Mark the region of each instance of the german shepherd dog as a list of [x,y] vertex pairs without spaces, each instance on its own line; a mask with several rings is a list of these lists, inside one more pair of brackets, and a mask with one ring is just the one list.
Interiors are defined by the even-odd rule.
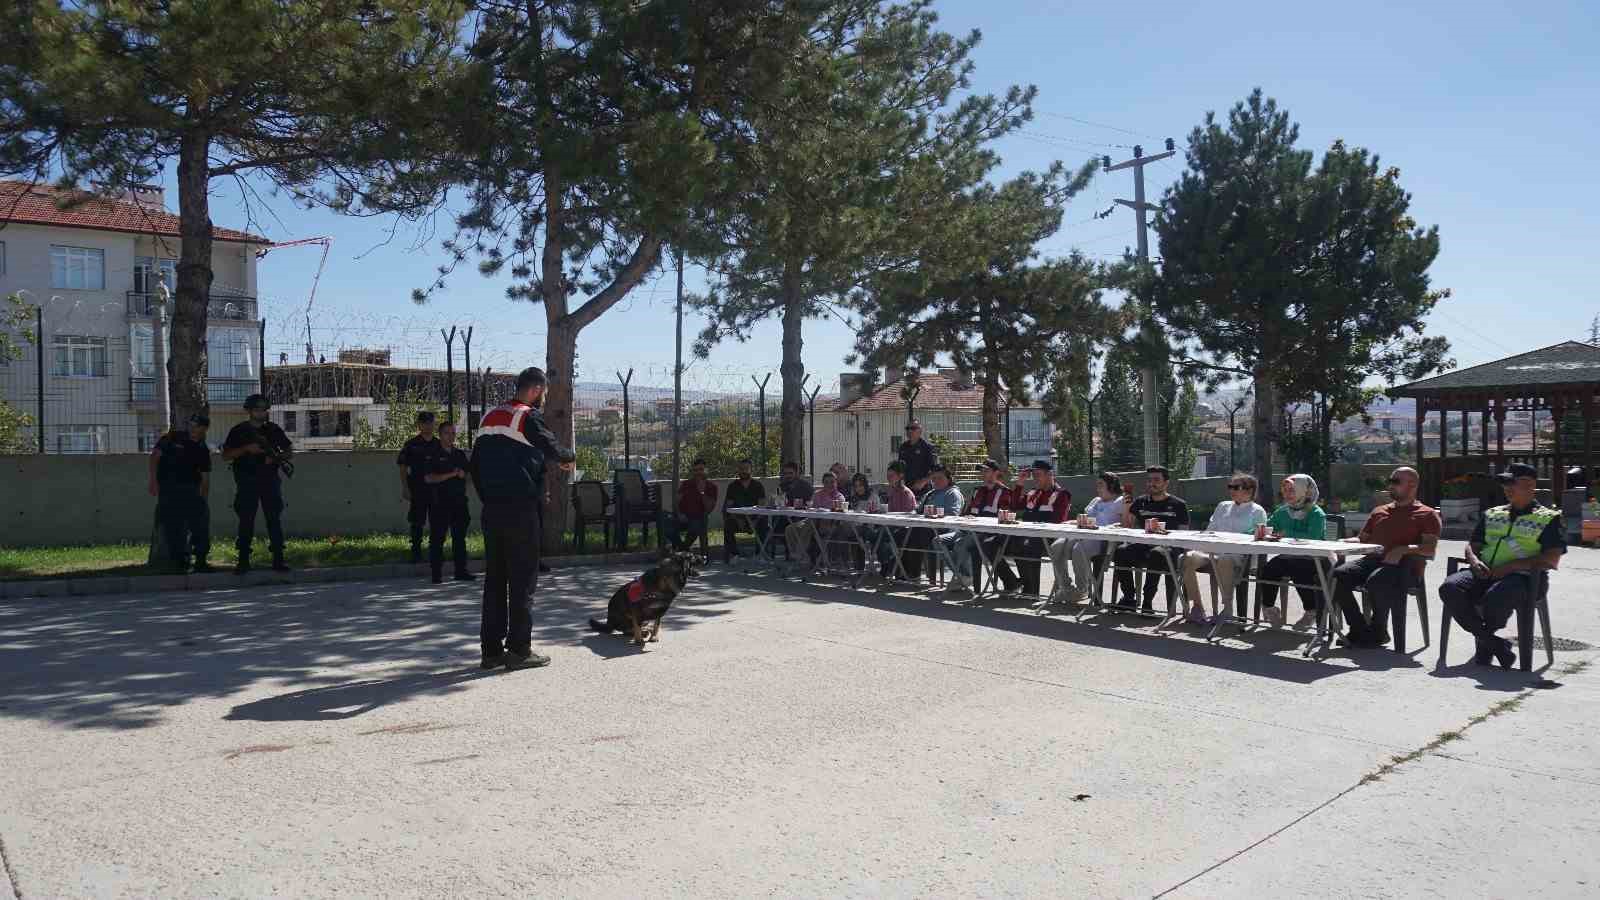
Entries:
[[641,646],[647,641],[659,642],[662,619],[674,600],[686,587],[691,578],[699,575],[705,558],[686,552],[677,552],[663,557],[658,565],[645,571],[641,576],[617,589],[610,598],[606,620],[589,619],[590,628],[605,635],[621,630],[630,632],[634,644]]

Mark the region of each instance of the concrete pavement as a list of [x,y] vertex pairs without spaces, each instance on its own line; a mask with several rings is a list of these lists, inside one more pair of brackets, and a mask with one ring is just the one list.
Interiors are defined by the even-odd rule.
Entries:
[[[1465,666],[1471,640],[1456,632],[1452,667],[1435,671],[1436,635],[1406,658],[1382,650],[1303,661],[1288,634],[1247,635],[1208,645],[1188,628],[1163,636],[1131,618],[1076,624],[1063,617],[712,572],[670,616],[661,642],[642,652],[581,627],[631,570],[560,571],[540,585],[535,638],[556,661],[547,670],[486,674],[477,671],[475,585],[311,584],[200,593],[0,601],[0,828],[9,888],[22,898],[96,896],[1105,896],[1593,896],[1600,881],[1600,746],[1591,725],[1600,683],[1592,648],[1559,651],[1545,690],[1523,676]],[[1552,582],[1556,636],[1600,645],[1600,551],[1574,550]]]

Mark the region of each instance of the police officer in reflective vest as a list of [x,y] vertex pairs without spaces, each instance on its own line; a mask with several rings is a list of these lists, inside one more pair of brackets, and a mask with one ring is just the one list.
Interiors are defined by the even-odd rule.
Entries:
[[546,374],[535,366],[519,372],[512,400],[485,412],[475,438],[468,468],[482,505],[481,517],[485,543],[485,565],[481,631],[482,669],[521,669],[548,665],[551,659],[531,648],[531,596],[538,572],[546,466],[551,460],[570,472],[575,456],[571,449],[557,444],[555,435],[545,426],[540,409],[548,384]]
[[1440,587],[1441,600],[1448,611],[1463,628],[1474,635],[1478,644],[1474,662],[1482,666],[1496,662],[1509,669],[1517,662],[1511,642],[1497,635],[1521,602],[1532,598],[1536,572],[1556,569],[1567,547],[1559,511],[1536,502],[1537,471],[1532,465],[1510,464],[1508,471],[1497,476],[1503,485],[1508,503],[1488,510],[1481,518],[1465,554],[1470,567],[1451,576]]
[[250,559],[257,507],[265,516],[274,571],[289,571],[283,557],[284,545],[281,517],[284,504],[279,473],[291,471],[292,443],[280,427],[268,419],[270,404],[263,394],[253,394],[244,401],[250,418],[231,428],[223,446],[222,457],[232,464],[236,488],[234,508],[238,516],[237,547],[238,559],[234,574],[244,574],[250,570]]

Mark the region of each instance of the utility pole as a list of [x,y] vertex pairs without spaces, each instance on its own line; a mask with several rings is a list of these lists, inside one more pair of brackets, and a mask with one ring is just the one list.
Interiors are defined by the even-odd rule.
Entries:
[[683,295],[684,271],[682,253],[679,249],[677,256],[676,311],[676,340],[674,380],[673,451],[672,506],[673,512],[677,513],[677,500],[679,488],[680,468],[682,400],[681,379],[683,371],[682,357]]
[[[1135,200],[1116,199],[1115,203],[1131,208],[1136,212],[1137,226],[1137,252],[1140,262],[1149,262],[1146,212],[1158,209],[1156,205],[1146,203],[1145,195],[1144,166],[1176,155],[1174,140],[1170,138],[1165,140],[1166,152],[1145,158],[1141,145],[1134,146],[1132,158],[1113,165],[1109,156],[1102,156],[1103,170],[1108,173],[1130,168],[1134,170]],[[1141,403],[1143,415],[1143,446],[1146,465],[1159,465],[1162,457],[1159,414],[1156,392],[1156,371],[1148,366],[1141,371]],[[1165,340],[1156,330],[1152,321],[1148,320],[1141,325],[1145,344],[1151,348]]]

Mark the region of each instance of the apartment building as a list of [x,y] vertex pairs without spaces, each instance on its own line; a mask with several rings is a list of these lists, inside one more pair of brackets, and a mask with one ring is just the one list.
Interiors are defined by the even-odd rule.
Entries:
[[[41,319],[41,343],[8,364],[0,364],[0,397],[36,420],[34,439],[42,432],[45,453],[143,452],[151,448],[160,430],[152,318],[162,282],[174,293],[179,245],[179,218],[166,210],[160,187],[142,187],[112,199],[93,197],[78,203],[51,186],[0,180],[0,295],[19,293]],[[256,251],[271,244],[266,238],[217,226],[212,261],[214,273],[208,317],[208,389],[215,433],[243,419],[242,399],[259,390],[261,373]]]

